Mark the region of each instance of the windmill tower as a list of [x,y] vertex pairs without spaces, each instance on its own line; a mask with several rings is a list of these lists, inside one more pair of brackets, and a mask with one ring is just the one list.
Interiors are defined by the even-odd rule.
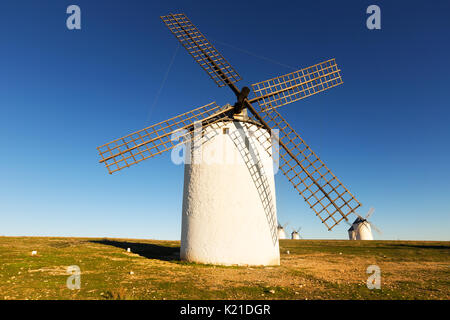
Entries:
[[[279,251],[272,151],[279,151],[279,168],[329,231],[361,206],[357,200],[293,129],[276,109],[280,107],[342,84],[340,72],[334,58],[288,74],[251,85],[254,98],[248,98],[251,91],[248,87],[239,88],[234,84],[242,78],[235,70],[184,14],[170,14],[160,18],[189,53],[219,87],[228,86],[237,98],[233,105],[219,106],[214,102],[138,131],[98,147],[102,163],[113,173],[167,151],[185,146],[186,153],[184,179],[180,259],[196,262],[220,264],[279,265]],[[232,163],[204,161],[205,156],[222,152],[235,159]]]
[[367,220],[374,212],[374,208],[371,208],[367,214],[365,218],[358,215],[356,219],[353,224],[347,223],[350,225],[350,229],[348,231],[350,241],[351,240],[373,240],[372,228],[376,231],[381,234],[381,232],[374,224]]
[[283,225],[279,224],[278,225],[277,229],[278,235],[278,239],[286,239],[286,233],[285,231],[288,224],[289,223],[287,223]]
[[296,230],[294,229],[291,234],[291,239],[296,240],[303,239],[300,235],[299,233],[301,229],[301,227]]

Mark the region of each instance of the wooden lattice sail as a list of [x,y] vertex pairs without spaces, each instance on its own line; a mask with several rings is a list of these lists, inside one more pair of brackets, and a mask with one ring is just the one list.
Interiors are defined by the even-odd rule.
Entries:
[[340,71],[334,59],[331,59],[312,66],[281,76],[257,83],[251,85],[256,97],[250,100],[250,102],[257,102],[261,110],[265,110],[282,106],[305,98],[318,93],[339,85],[343,83],[340,75]]
[[[216,122],[228,112],[234,108],[230,106],[220,107],[214,102],[148,127],[112,141],[97,148],[101,158],[100,162],[104,163],[110,174],[172,149],[176,146],[191,140],[192,138],[191,132],[194,127],[195,123],[203,124]],[[177,139],[173,139],[175,135]]]
[[[241,77],[228,62],[192,23],[184,14],[168,14],[170,15],[160,17],[170,30],[194,59],[207,73],[216,83],[220,87],[239,81]],[[224,81],[223,74],[228,78],[228,82]]]
[[325,225],[330,230],[342,220],[347,220],[347,216],[355,211],[361,204],[348,190],[317,155],[311,149],[282,116],[274,109],[262,113],[264,121],[271,127],[279,129],[278,137],[280,146],[279,153],[279,167],[292,185],[299,192],[310,207]]

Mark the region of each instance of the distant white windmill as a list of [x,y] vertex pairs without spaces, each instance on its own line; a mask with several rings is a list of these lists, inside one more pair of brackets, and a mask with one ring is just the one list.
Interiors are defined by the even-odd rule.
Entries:
[[297,240],[302,239],[303,239],[300,235],[299,233],[301,229],[301,227],[296,230],[294,228],[291,234],[291,239]]
[[285,230],[287,226],[289,223],[284,224],[283,227],[279,222],[278,224],[277,230],[278,234],[278,239],[286,239],[286,235]]
[[355,212],[354,213],[358,216],[354,222],[349,226],[351,226],[348,232],[350,240],[373,240],[372,228],[376,231],[381,234],[381,232],[374,224],[367,220],[371,216],[375,210],[374,208],[370,208],[365,218],[361,217],[360,215]]

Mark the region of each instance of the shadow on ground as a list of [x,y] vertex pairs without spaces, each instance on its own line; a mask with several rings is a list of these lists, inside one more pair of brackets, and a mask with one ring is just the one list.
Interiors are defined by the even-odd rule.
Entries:
[[90,242],[99,244],[108,245],[120,248],[126,250],[130,248],[131,252],[139,255],[146,258],[151,259],[156,259],[166,261],[172,261],[180,259],[179,255],[180,249],[179,247],[172,247],[153,244],[121,241],[105,240],[91,240]]

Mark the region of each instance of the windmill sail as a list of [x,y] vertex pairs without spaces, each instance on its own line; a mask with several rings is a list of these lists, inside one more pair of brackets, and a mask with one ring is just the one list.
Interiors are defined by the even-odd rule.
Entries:
[[312,66],[281,76],[257,83],[252,85],[252,88],[255,98],[251,99],[249,103],[257,102],[262,111],[282,106],[302,99],[342,84],[342,79],[340,74],[340,70],[337,65],[335,59],[331,59]]
[[194,59],[207,73],[216,83],[220,87],[234,83],[242,79],[240,76],[228,62],[205,37],[186,16],[185,14],[170,14],[166,16],[161,16],[161,18],[168,28],[176,37]]
[[347,220],[347,216],[355,211],[361,204],[328,168],[323,162],[275,109],[259,114],[269,127],[279,129],[279,142],[280,146],[279,157],[279,167],[294,187],[303,197],[310,207],[326,226],[330,230],[344,219]]
[[[229,105],[222,107],[218,106],[215,102],[209,104],[148,127],[108,143],[97,148],[101,158],[100,162],[104,163],[110,173],[115,172],[172,149],[176,146],[186,142],[193,138],[189,131],[193,129],[195,123],[210,124],[216,123],[225,117],[226,113],[234,108]],[[173,141],[172,134],[179,132],[178,138]]]
[[373,207],[369,209],[368,213],[367,213],[365,218],[366,220],[369,219],[370,216],[374,213],[375,209]]

